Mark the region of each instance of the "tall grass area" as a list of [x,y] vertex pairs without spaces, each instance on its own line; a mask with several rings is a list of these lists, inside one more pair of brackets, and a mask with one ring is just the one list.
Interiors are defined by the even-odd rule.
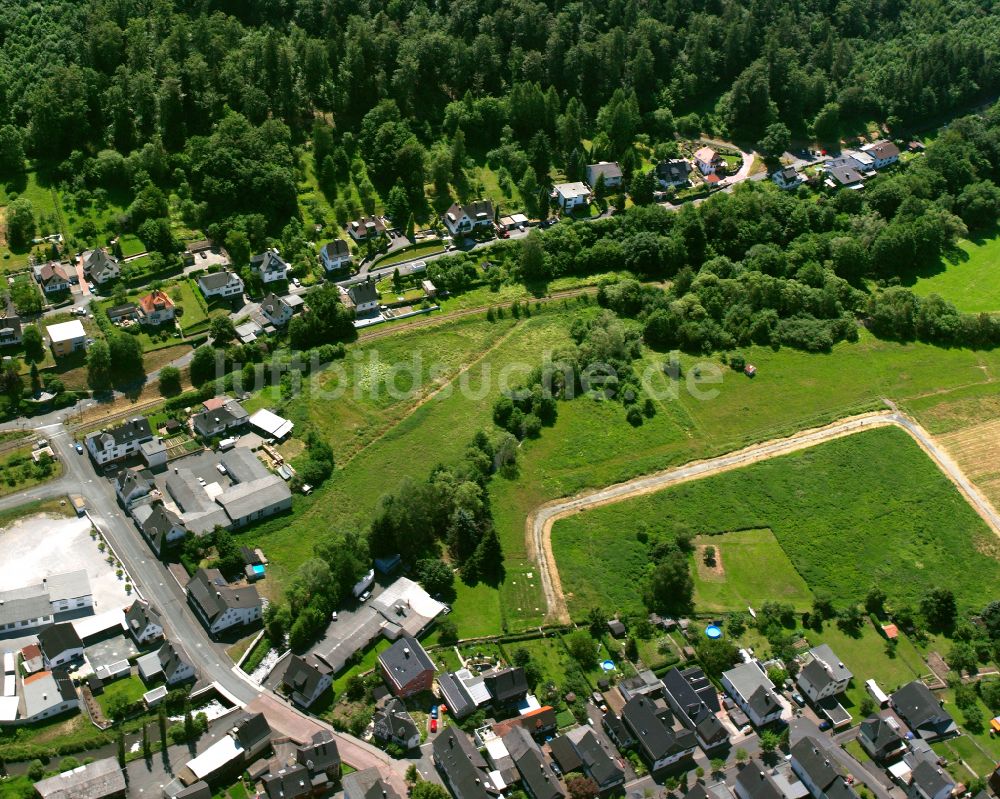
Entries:
[[[843,438],[806,450],[682,485],[651,495],[593,510],[556,523],[553,533],[553,544],[564,589],[571,594],[570,611],[578,617],[595,601],[609,609],[636,609],[640,604],[639,590],[648,568],[644,558],[635,557],[637,531],[642,528],[668,536],[683,528],[707,536],[744,528],[770,528],[800,575],[814,592],[824,592],[840,603],[862,600],[870,585],[879,584],[893,601],[916,603],[925,590],[936,585],[951,588],[963,608],[979,608],[991,599],[1000,578],[1000,562],[986,553],[995,549],[995,537],[953,486],[905,432],[897,429],[880,429]],[[616,569],[600,569],[599,552],[607,561],[614,552]],[[754,601],[771,599],[762,580]]]

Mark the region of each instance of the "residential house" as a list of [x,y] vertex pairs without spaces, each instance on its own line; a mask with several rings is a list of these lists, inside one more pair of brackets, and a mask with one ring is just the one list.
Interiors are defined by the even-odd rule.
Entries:
[[809,650],[806,662],[799,671],[796,684],[809,700],[816,703],[825,698],[838,695],[846,691],[853,674],[836,655],[828,644],[822,644]]
[[270,772],[264,775],[261,780],[265,795],[270,799],[299,799],[310,795],[313,791],[312,781],[308,770],[303,765],[293,764]]
[[832,188],[839,186],[855,189],[863,188],[863,173],[866,167],[850,155],[838,158],[827,161],[824,165],[824,169],[830,177],[825,181],[826,185]]
[[81,259],[84,273],[88,280],[98,285],[102,285],[120,276],[120,266],[118,260],[112,256],[103,248],[83,252]]
[[389,783],[382,778],[378,769],[374,767],[346,774],[342,779],[342,786],[344,794],[344,799],[401,799]]
[[19,345],[22,341],[22,325],[21,320],[10,298],[6,297],[0,310],[0,347]]
[[68,623],[57,623],[43,629],[38,635],[39,644],[42,650],[46,669],[51,670],[83,658],[83,643],[72,624]]
[[549,741],[549,748],[552,760],[559,768],[562,773],[567,774],[574,772],[583,772],[583,762],[578,753],[574,744],[570,738],[565,735],[561,735]]
[[951,716],[944,710],[942,705],[926,685],[918,680],[914,680],[890,695],[890,705],[903,720],[915,735],[928,741],[940,739],[957,733],[957,726]]
[[902,753],[905,749],[905,744],[899,731],[880,716],[874,714],[860,723],[858,730],[858,739],[865,751],[876,761],[887,761]]
[[87,336],[84,328],[80,320],[74,320],[45,326],[53,354],[56,358],[67,356],[78,351],[86,349],[87,343]]
[[752,761],[743,767],[737,776],[734,789],[737,799],[784,799],[784,795],[772,778],[763,768],[761,764]]
[[556,184],[553,188],[553,195],[562,210],[568,212],[578,207],[588,205],[591,192],[587,185],[581,182],[570,182],[566,183]]
[[356,220],[350,222],[347,229],[350,236],[357,242],[362,242],[376,239],[385,234],[387,228],[384,220],[380,218],[372,216],[373,217],[362,217]]
[[36,275],[38,282],[46,295],[55,294],[69,290],[71,285],[71,277],[68,269],[58,262],[50,261],[36,268]]
[[248,625],[261,619],[262,606],[260,597],[255,587],[251,585],[241,586],[228,584],[218,569],[199,569],[187,585],[188,600],[203,623],[213,635],[235,626]]
[[41,588],[47,592],[50,603],[51,610],[56,614],[79,610],[83,608],[93,607],[94,603],[88,576],[85,568],[69,572],[64,572],[50,575],[42,579]]
[[53,615],[48,594],[41,585],[24,588],[0,591],[0,633],[25,632],[52,623]]
[[40,799],[125,799],[127,786],[124,772],[115,757],[108,757],[88,763],[41,780],[35,783],[35,792]]
[[724,688],[755,726],[762,726],[779,719],[783,708],[774,692],[774,686],[758,661],[750,661],[723,673],[721,681]]
[[380,297],[375,281],[369,276],[364,280],[353,284],[346,290],[347,304],[353,308],[358,315],[377,309],[379,305]]
[[795,188],[805,182],[805,179],[792,165],[776,171],[772,175],[772,180],[781,188],[787,190]]
[[149,470],[140,468],[130,468],[119,471],[114,481],[116,495],[120,504],[126,508],[138,500],[150,494],[155,488],[155,483],[153,475]]
[[519,728],[503,739],[510,756],[512,758],[522,786],[527,795],[533,799],[562,799],[565,795],[556,776],[544,758],[540,749],[526,732]]
[[248,421],[249,415],[238,401],[225,397],[217,397],[204,403],[204,409],[192,417],[192,425],[195,432],[200,436],[207,439],[213,438],[243,425]]
[[640,753],[650,770],[657,772],[693,754],[697,746],[696,738],[692,730],[682,727],[678,730],[672,729],[673,714],[666,708],[658,708],[652,699],[644,696],[636,696],[627,702],[622,709],[620,717],[625,726],[630,730]]
[[857,799],[857,796],[841,775],[834,767],[817,740],[810,736],[804,736],[790,749],[792,770],[809,790],[814,799]]
[[285,692],[290,695],[295,703],[302,707],[308,708],[329,688],[332,682],[332,670],[320,660],[312,655],[300,656],[293,654],[289,656],[288,663],[282,678],[282,687]]
[[602,176],[604,180],[604,186],[609,189],[619,188],[622,185],[623,175],[620,165],[616,162],[610,162],[602,161],[595,164],[586,165],[586,182],[591,188],[596,189],[599,180]]
[[715,688],[701,669],[694,667],[682,672],[676,668],[671,669],[663,676],[664,696],[679,720],[694,732],[701,748],[708,752],[728,744],[728,733],[716,715],[720,708]]
[[492,227],[494,220],[494,206],[490,200],[476,200],[470,203],[465,204],[453,203],[443,217],[445,225],[453,237],[464,235],[478,229],[488,229]]
[[271,248],[260,254],[252,256],[250,260],[250,269],[253,274],[259,277],[265,285],[275,282],[287,280],[287,273],[290,267],[281,257],[277,249]]
[[165,323],[173,322],[175,317],[175,308],[173,300],[161,290],[156,289],[141,298],[138,304],[138,310],[140,321],[145,324],[153,326],[158,326]]
[[435,668],[432,661],[418,641],[409,635],[404,635],[390,647],[379,654],[378,661],[383,677],[395,696],[405,698],[422,691],[429,691],[432,687]]
[[86,447],[91,457],[97,465],[104,465],[138,454],[141,444],[152,440],[153,436],[149,421],[144,417],[137,417],[109,430],[102,430],[88,435],[85,440]]
[[198,278],[198,283],[203,295],[207,298],[221,297],[228,298],[242,295],[244,291],[244,285],[242,280],[235,272],[227,271],[220,271],[203,275]]
[[518,666],[504,669],[490,671],[483,675],[484,683],[494,704],[500,706],[515,704],[525,697],[529,689],[524,670]]
[[[556,730],[558,725],[555,711],[553,707],[546,705],[526,712],[522,712],[517,715],[494,724],[492,730],[494,735],[502,737],[508,733],[516,727],[520,727],[533,737],[540,740],[550,737]],[[451,715],[451,707],[447,704],[449,715]]]
[[328,272],[332,272],[347,268],[352,265],[352,258],[348,243],[344,240],[339,238],[329,242],[322,247],[320,251],[320,258],[324,268]]
[[642,695],[657,699],[663,694],[664,686],[661,680],[650,670],[644,669],[633,676],[621,679],[617,685],[619,691],[626,702],[634,696]]
[[244,715],[236,722],[228,733],[182,767],[178,776],[181,783],[187,787],[192,787],[199,781],[214,783],[224,778],[228,780],[236,776],[257,760],[271,744],[271,730],[264,715],[260,713]]
[[449,725],[434,740],[432,747],[433,759],[442,776],[443,780],[455,799],[492,799],[501,795],[501,788],[494,785],[486,762],[467,735],[457,726]]
[[193,665],[188,661],[179,648],[169,641],[164,641],[157,651],[144,655],[137,660],[137,664],[140,677],[147,683],[162,677],[168,686],[175,686],[195,678],[196,674]]
[[260,303],[260,310],[262,314],[270,323],[276,327],[284,327],[291,319],[294,313],[292,307],[280,297],[276,295],[272,292],[267,294]]
[[420,746],[421,738],[420,731],[401,700],[391,697],[375,712],[373,720],[375,738],[380,741],[394,743],[405,750],[415,749]]
[[656,167],[656,176],[661,188],[680,188],[687,187],[690,182],[689,176],[692,170],[691,163],[686,159],[679,158],[660,161]]
[[131,509],[131,513],[139,529],[155,553],[159,556],[164,547],[184,539],[188,533],[187,529],[176,514],[165,506],[162,501],[155,501],[150,503],[137,505]]
[[956,784],[953,778],[939,766],[932,764],[925,760],[921,760],[912,770],[909,784],[906,791],[909,799],[948,799],[955,790]]
[[138,306],[133,303],[127,303],[107,309],[108,318],[114,323],[120,323],[124,321],[138,321],[139,317],[139,313]]
[[715,174],[718,167],[723,163],[723,159],[719,155],[714,149],[708,146],[703,146],[694,153],[694,160],[696,165],[703,175]]
[[140,456],[148,468],[156,468],[166,466],[168,458],[168,448],[165,441],[162,437],[156,436],[152,440],[145,442],[140,445]]
[[324,774],[329,780],[336,780],[341,774],[341,759],[337,745],[333,735],[330,731],[323,729],[313,734],[311,741],[297,745],[295,758],[297,763],[305,766],[313,777],[314,783],[317,775]]
[[126,611],[124,626],[137,645],[143,646],[163,637],[162,616],[150,603],[136,599]]
[[890,141],[886,140],[880,140],[873,143],[862,146],[861,150],[873,159],[872,167],[877,170],[882,169],[899,161],[900,151],[897,145]]
[[601,794],[609,793],[624,785],[625,774],[623,765],[617,761],[607,752],[589,727],[579,727],[569,731],[566,735],[572,743],[583,767],[583,772],[595,781]]
[[461,720],[472,714],[477,708],[487,704],[492,700],[482,675],[473,673],[468,669],[461,669],[457,671],[440,675],[437,680],[440,693],[448,709],[449,715],[456,719]]
[[76,691],[67,673],[63,670],[51,671],[46,670],[38,672],[24,679],[22,683],[18,714],[18,723],[32,723],[59,715],[77,708],[79,703]]

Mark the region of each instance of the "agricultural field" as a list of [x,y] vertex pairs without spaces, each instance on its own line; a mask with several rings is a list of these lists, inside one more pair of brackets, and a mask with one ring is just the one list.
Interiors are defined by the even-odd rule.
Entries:
[[[769,529],[751,529],[696,537],[694,558],[695,603],[698,608],[710,612],[721,612],[759,605],[768,600],[790,604],[798,611],[808,610],[812,603],[812,594]],[[714,547],[713,564],[706,563],[706,547]]]
[[[648,567],[632,540],[638,530],[669,537],[682,528],[706,536],[742,528],[769,528],[799,575],[811,589],[845,601],[860,601],[871,584],[879,582],[892,601],[914,603],[929,584],[927,575],[933,575],[933,584],[952,588],[962,608],[980,607],[992,598],[992,587],[1000,577],[1000,563],[992,556],[997,544],[993,535],[947,479],[904,432],[896,429],[881,429],[855,435],[632,500],[599,508],[558,522],[553,529],[553,546],[572,615],[579,617],[595,602],[607,608],[634,610],[639,606],[638,588]],[[617,560],[613,575],[595,567],[594,553],[617,551],[621,548],[632,555]],[[967,581],[970,572],[983,576],[981,580]]]
[[918,277],[912,285],[912,291],[921,296],[936,294],[953,303],[960,311],[972,313],[1000,311],[1000,234],[995,236],[974,241],[960,240],[956,255],[948,259],[942,259],[941,270],[932,275]]

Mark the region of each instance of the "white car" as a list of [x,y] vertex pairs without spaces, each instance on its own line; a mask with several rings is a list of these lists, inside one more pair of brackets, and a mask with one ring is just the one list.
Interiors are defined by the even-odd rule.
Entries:
[[338,613],[339,612],[335,611],[331,613],[331,621],[335,623],[338,619]]
[[364,604],[371,596],[371,591],[369,590],[363,593],[359,598],[359,603]]
[[301,287],[301,283],[299,279],[297,277],[293,277],[291,281],[293,286],[297,288]]

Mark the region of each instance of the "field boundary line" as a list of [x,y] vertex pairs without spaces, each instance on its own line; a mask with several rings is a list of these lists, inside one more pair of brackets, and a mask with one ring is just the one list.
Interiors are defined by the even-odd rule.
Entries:
[[818,428],[807,429],[788,436],[756,444],[712,458],[702,459],[599,489],[545,503],[531,511],[526,519],[525,532],[528,551],[533,553],[539,572],[547,606],[547,616],[567,624],[570,618],[551,541],[551,533],[555,522],[583,511],[657,492],[676,485],[730,471],[759,462],[809,448],[864,431],[890,426],[902,428],[931,459],[996,535],[1000,538],[1000,514],[969,480],[951,457],[941,449],[923,427],[893,406],[893,410],[851,416]]

